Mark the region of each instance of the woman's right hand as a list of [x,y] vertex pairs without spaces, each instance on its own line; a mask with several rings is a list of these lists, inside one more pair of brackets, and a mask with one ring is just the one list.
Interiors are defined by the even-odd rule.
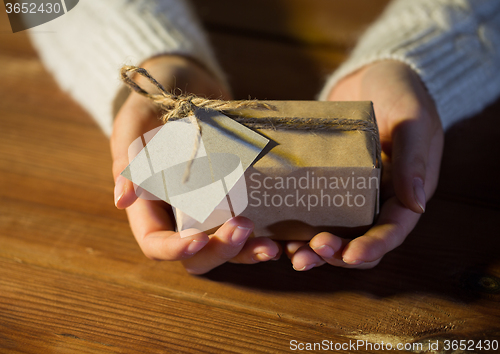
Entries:
[[[132,91],[116,115],[110,143],[113,160],[113,174],[115,182],[115,203],[118,209],[126,209],[132,231],[142,251],[148,258],[156,260],[181,261],[188,272],[194,274],[203,274],[226,262],[251,264],[279,258],[280,246],[275,242],[267,238],[248,238],[253,229],[253,222],[243,217],[236,217],[229,220],[212,235],[193,229],[175,232],[175,223],[170,205],[162,201],[137,198],[132,182],[119,175],[129,165],[129,145],[145,133],[162,125],[158,108],[148,99]],[[177,88],[203,97],[229,100],[230,96],[227,89],[197,63],[185,57],[165,55],[150,59],[141,65],[159,82],[168,90]],[[133,77],[135,81],[149,92],[154,92],[155,88],[141,77]]]

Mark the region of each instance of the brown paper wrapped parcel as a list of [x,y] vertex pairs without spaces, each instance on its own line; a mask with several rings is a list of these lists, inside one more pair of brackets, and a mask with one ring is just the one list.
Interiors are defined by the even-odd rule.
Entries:
[[[376,123],[371,102],[268,101],[259,101],[271,105],[273,110],[245,108],[224,110],[225,115],[232,118],[245,117],[259,118],[265,122],[269,118],[282,118],[291,119],[304,118],[318,121],[317,129],[308,130],[294,129],[279,129],[270,124],[256,131],[270,140],[253,164],[245,172],[247,206],[239,215],[247,217],[255,223],[254,237],[266,236],[278,240],[309,240],[319,232],[328,231],[343,236],[358,236],[371,225],[378,213],[379,197],[379,187],[381,172],[379,139],[372,132],[361,129],[323,129],[320,121],[344,119],[355,121],[365,121],[376,129]],[[179,230],[199,226],[196,221],[176,209],[177,222]],[[230,199],[236,199],[233,194]]]

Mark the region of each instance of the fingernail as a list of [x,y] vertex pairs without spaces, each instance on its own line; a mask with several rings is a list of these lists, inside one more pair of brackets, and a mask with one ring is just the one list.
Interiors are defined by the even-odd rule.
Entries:
[[185,253],[189,255],[192,255],[200,250],[205,246],[207,242],[205,241],[193,240],[189,245]]
[[343,258],[343,262],[350,265],[358,265],[363,263],[363,261],[359,260],[350,260]]
[[119,201],[123,196],[125,193],[125,188],[126,178],[120,175],[117,179],[116,182],[114,190],[114,199],[115,207]]
[[258,253],[254,255],[253,259],[256,261],[261,262],[268,261],[274,258],[271,256],[265,253]]
[[326,245],[324,245],[314,248],[312,248],[316,253],[322,257],[326,258],[330,258],[333,257],[334,253],[334,251],[330,246]]
[[413,180],[414,192],[414,199],[421,209],[423,214],[425,212],[426,194],[425,196],[424,186],[423,182],[421,178],[416,178]]
[[239,226],[233,231],[233,233],[231,239],[233,245],[239,245],[244,242],[245,242],[247,238],[251,231],[251,228],[247,228]]
[[299,269],[295,268],[294,264],[293,266],[293,269],[297,271],[306,271],[311,269],[317,265],[314,263],[306,265],[305,266]]

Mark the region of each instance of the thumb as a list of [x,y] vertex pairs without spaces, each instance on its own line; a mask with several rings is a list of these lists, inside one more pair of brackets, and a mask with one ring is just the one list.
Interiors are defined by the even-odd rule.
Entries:
[[427,124],[420,119],[409,119],[401,121],[394,129],[393,134],[392,159],[393,166],[392,175],[396,196],[407,208],[417,213],[425,213],[427,195],[426,197],[425,188],[429,151],[429,147],[432,134],[427,130]]
[[142,150],[145,145],[156,132],[156,130],[150,131],[162,124],[156,117],[156,111],[141,97],[131,94],[118,113],[115,119],[110,144],[113,161],[113,165],[112,170],[115,183],[114,194],[114,199],[116,207],[120,209],[126,208],[135,202],[137,195],[133,183],[120,174],[129,164],[136,155]]
[[129,161],[126,154],[118,153],[113,155],[113,174],[115,183],[114,194],[114,202],[116,207],[120,209],[126,208],[132,204],[137,198],[134,187],[133,183],[120,174],[127,166]]

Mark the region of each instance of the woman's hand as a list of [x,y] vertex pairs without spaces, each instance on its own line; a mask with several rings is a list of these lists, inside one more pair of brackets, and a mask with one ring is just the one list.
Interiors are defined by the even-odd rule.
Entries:
[[[132,92],[121,107],[116,117],[110,143],[113,160],[113,174],[115,181],[115,203],[118,208],[126,210],[132,231],[141,249],[148,258],[157,260],[182,261],[187,271],[194,274],[202,274],[228,261],[249,264],[278,258],[280,251],[278,244],[268,238],[248,238],[253,229],[253,223],[246,218],[238,217],[230,219],[212,235],[208,235],[198,230],[191,229],[175,233],[175,224],[171,208],[166,202],[136,198],[133,183],[119,175],[129,163],[129,147],[133,141],[162,124],[159,118],[160,114],[156,107],[146,98],[136,93]],[[149,60],[141,65],[159,82],[168,90],[177,88],[204,97],[230,99],[229,93],[218,81],[192,60],[178,56],[160,56]],[[153,93],[156,89],[141,77],[134,77],[140,86]]]
[[437,185],[444,138],[442,127],[434,102],[416,73],[404,63],[391,60],[385,60],[368,65],[341,80],[330,92],[329,101],[346,101],[369,100],[373,102],[380,133],[382,148],[383,171],[381,191],[382,205],[380,214],[376,223],[366,234],[352,240],[345,239],[325,232],[318,234],[307,245],[303,242],[291,242],[287,244],[286,252],[291,259],[295,269],[304,271],[326,263],[336,266],[352,268],[371,268],[378,264],[384,255],[401,244],[416,225],[421,215],[425,210],[426,202],[434,193]]

